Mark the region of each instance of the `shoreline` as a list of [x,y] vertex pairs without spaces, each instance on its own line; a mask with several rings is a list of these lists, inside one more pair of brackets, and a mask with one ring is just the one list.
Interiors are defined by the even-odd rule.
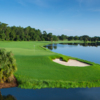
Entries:
[[5,88],[17,87],[18,85],[17,78],[16,80],[15,76],[13,82],[9,83],[8,82],[0,83],[0,89]]

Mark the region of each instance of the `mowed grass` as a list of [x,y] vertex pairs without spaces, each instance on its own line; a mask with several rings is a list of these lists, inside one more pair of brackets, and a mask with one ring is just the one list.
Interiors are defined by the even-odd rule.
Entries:
[[25,55],[29,56],[30,54],[30,56],[34,55],[32,56],[37,55],[51,55],[55,53],[53,53],[49,50],[46,50],[45,52],[44,48],[41,47],[41,45],[43,45],[47,43],[50,43],[48,42],[33,42],[19,41],[16,42],[12,41],[14,42],[9,41],[11,42],[3,41],[5,42],[1,41],[0,44],[0,48],[4,48],[8,51],[12,51],[14,55]]
[[[90,81],[95,80],[98,78],[96,77],[94,76],[100,75],[100,73],[97,72],[100,72],[100,70],[92,68],[92,66],[86,67],[69,67],[62,65],[56,63],[51,61],[48,56],[22,56],[18,57],[20,56],[15,56],[15,57],[17,60],[18,72],[17,70],[16,74],[24,76],[28,76],[28,79],[30,76],[30,78],[42,80],[57,80],[72,81]],[[96,72],[98,73],[95,73]]]
[[[76,58],[74,58],[66,56],[56,53],[54,53],[47,49],[42,46],[48,44],[52,43],[51,42],[45,41],[36,42],[28,41],[20,41],[14,42],[0,41],[0,46],[1,48],[5,48],[8,51],[12,51],[16,59],[17,65],[18,70],[14,74],[17,79],[19,83],[19,86],[23,88],[38,88],[55,87],[67,88],[74,87],[95,87],[100,86],[100,65],[91,62]],[[75,67],[71,66],[71,67],[58,64],[54,62],[50,59],[50,57],[53,58],[53,56],[56,57],[65,57],[65,59],[70,58],[78,60],[91,64],[90,66],[86,67]],[[76,40],[75,42],[77,42]]]

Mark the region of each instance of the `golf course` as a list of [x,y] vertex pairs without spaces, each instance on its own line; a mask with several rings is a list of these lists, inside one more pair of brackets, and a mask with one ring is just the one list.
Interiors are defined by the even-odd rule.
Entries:
[[[50,88],[68,88],[87,87],[100,87],[100,65],[93,62],[87,61],[82,59],[66,56],[61,54],[55,53],[44,47],[43,46],[50,44],[52,43],[50,42],[52,41],[0,41],[0,48],[3,48],[7,50],[5,51],[12,51],[12,52],[14,55],[15,60],[16,58],[17,70],[14,74],[18,82],[18,87],[24,88],[27,89],[33,89]],[[62,65],[52,61],[53,59],[57,59],[55,58],[61,58],[62,60],[67,62],[70,59],[77,60],[88,64],[91,65],[86,67],[68,66]],[[60,41],[56,42],[51,42],[54,43],[60,43],[64,42],[69,43],[80,43],[83,41]]]

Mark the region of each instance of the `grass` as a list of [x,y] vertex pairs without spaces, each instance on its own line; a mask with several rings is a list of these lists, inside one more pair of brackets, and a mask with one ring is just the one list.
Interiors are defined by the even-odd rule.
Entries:
[[[49,50],[43,47],[43,45],[46,45],[52,43],[49,41],[38,41],[40,42],[34,41],[36,42],[28,41],[20,41],[14,42],[0,41],[0,46],[1,48],[5,48],[8,51],[12,51],[14,55],[15,59],[16,57],[17,67],[18,69],[14,74],[18,81],[19,85],[19,87],[24,88],[39,88],[37,89],[44,88],[55,88],[53,87],[62,88],[67,88],[84,87],[100,87],[100,65],[98,64],[80,59],[71,57],[56,53],[52,52]],[[74,59],[90,64],[92,64],[88,67],[75,67],[71,66],[71,67],[58,64],[52,61],[52,59],[57,58],[61,58],[66,61],[69,59]],[[65,43],[69,42],[69,41],[59,41],[56,43],[67,42]],[[70,42],[74,42],[78,43],[81,41],[70,41]],[[35,44],[35,49],[34,47]]]

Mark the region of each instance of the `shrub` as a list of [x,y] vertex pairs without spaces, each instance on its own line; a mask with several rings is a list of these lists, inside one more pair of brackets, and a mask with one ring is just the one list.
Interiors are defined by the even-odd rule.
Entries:
[[3,83],[4,81],[8,81],[10,78],[10,82],[13,78],[13,74],[15,70],[16,71],[17,70],[16,61],[13,56],[12,52],[10,51],[11,52],[6,52],[6,50],[4,49],[0,49],[0,82]]

